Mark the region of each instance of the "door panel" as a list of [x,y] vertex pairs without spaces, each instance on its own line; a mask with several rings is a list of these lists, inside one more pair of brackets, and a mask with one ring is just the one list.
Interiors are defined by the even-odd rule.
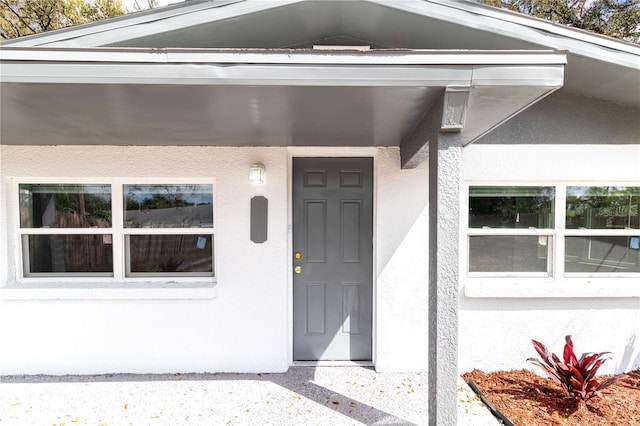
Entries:
[[360,263],[360,256],[359,252],[360,246],[360,231],[361,201],[357,200],[351,200],[347,201],[341,201],[341,244],[341,261],[344,263]]
[[326,200],[305,200],[305,217],[304,226],[306,237],[306,244],[303,246],[306,247],[306,262],[311,263],[324,263],[326,259]]
[[293,164],[293,242],[294,254],[294,360],[371,360],[372,331],[373,179],[373,160],[369,158],[295,158]]
[[306,283],[306,303],[307,307],[306,326],[306,330],[305,335],[325,335],[325,297],[326,283]]

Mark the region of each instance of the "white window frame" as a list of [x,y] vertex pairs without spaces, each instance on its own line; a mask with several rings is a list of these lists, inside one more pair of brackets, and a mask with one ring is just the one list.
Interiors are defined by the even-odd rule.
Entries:
[[[566,229],[566,202],[567,186],[587,186],[591,187],[606,186],[640,186],[640,182],[634,181],[482,181],[471,180],[464,182],[461,194],[461,222],[460,245],[461,249],[460,264],[460,281],[466,297],[477,298],[588,298],[613,297],[617,298],[640,297],[639,273],[632,272],[628,273],[601,272],[597,273],[577,273],[565,271],[565,236],[627,236],[631,234],[640,235],[640,230],[630,229],[603,230],[599,229]],[[469,189],[473,186],[551,186],[555,188],[555,200],[554,229],[481,229],[469,228]],[[553,240],[549,249],[550,264],[549,274],[531,273],[469,273],[469,237],[476,235],[550,235]]]
[[623,184],[616,182],[587,183],[581,182],[577,183],[565,184],[562,189],[563,193],[561,215],[562,213],[562,229],[563,233],[562,244],[562,252],[561,273],[560,277],[571,278],[573,277],[578,278],[640,278],[640,272],[614,273],[616,272],[565,272],[565,237],[580,236],[580,237],[601,236],[640,236],[640,229],[580,229],[566,229],[566,191],[567,187],[574,186],[599,187],[613,186],[640,187],[640,182]]
[[[536,186],[554,187],[554,185],[528,184],[514,184],[502,182],[498,184],[488,184],[484,183],[470,184],[466,185],[465,190],[465,199],[461,225],[464,224],[466,233],[465,238],[465,267],[463,270],[469,278],[550,278],[554,276],[555,266],[555,245],[557,237],[556,229],[552,228],[469,228],[469,188],[473,186],[531,187]],[[547,248],[547,272],[473,272],[469,270],[470,242],[472,236],[544,236],[548,237]],[[554,211],[554,221],[557,220],[557,215]],[[557,197],[557,190],[554,196]]]
[[[76,285],[81,284],[168,284],[184,284],[197,283],[214,284],[216,280],[215,224],[216,220],[216,184],[214,179],[199,179],[175,177],[142,178],[66,177],[29,177],[25,178],[16,177],[12,179],[12,198],[15,224],[13,228],[16,239],[15,261],[16,283],[43,283],[55,285],[66,284]],[[37,184],[111,184],[111,207],[112,211],[111,228],[21,228],[20,223],[19,184]],[[213,193],[213,213],[214,223],[211,228],[124,228],[123,186],[127,184],[139,184],[143,185],[160,184],[194,184],[211,185]],[[83,274],[78,276],[60,273],[38,273],[25,275],[25,264],[28,260],[26,256],[23,235],[55,235],[75,234],[82,235],[112,234],[113,260],[113,276],[106,276],[102,273],[96,274]],[[145,275],[139,273],[127,277],[126,235],[177,235],[211,235],[213,252],[212,265],[212,274],[202,273],[186,276],[169,273],[156,273]]]

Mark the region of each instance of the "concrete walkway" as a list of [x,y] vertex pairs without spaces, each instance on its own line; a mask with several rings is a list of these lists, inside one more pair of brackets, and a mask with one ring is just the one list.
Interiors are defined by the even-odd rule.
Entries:
[[[428,424],[427,401],[427,373],[377,373],[370,368],[356,367],[293,367],[285,374],[219,374],[131,375],[127,374],[86,376],[5,376],[0,378],[0,425],[22,426],[37,425],[49,426],[74,425],[276,425],[420,425]],[[459,396],[458,424],[478,426],[499,424],[461,379]]]

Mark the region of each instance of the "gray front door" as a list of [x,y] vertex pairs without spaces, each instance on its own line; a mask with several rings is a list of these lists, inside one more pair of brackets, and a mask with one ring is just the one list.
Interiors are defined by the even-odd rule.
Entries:
[[293,158],[293,294],[294,360],[371,360],[372,348],[372,300],[373,158]]

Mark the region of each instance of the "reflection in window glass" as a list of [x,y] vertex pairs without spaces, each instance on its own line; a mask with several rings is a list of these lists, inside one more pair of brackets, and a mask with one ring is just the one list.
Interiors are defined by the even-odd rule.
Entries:
[[579,273],[621,273],[640,272],[640,235],[638,236],[571,236],[565,238],[565,271]]
[[568,186],[567,190],[566,211],[566,229],[640,229],[639,211],[640,207],[640,187],[627,187],[621,186],[613,187]]
[[513,186],[509,187],[497,186],[470,186],[469,191],[469,228],[529,228],[548,229],[553,227],[555,187],[521,187]]
[[113,267],[112,234],[83,235],[56,234],[58,235],[23,235],[23,243],[28,253],[28,259],[26,259],[25,272],[26,276],[37,273],[71,273],[81,275],[112,275]]
[[88,228],[92,227],[105,228],[111,227],[111,187],[107,184],[19,184],[20,228]]
[[528,272],[549,273],[547,259],[552,240],[551,236],[469,236],[469,272],[497,272],[501,273],[514,272]]
[[124,201],[124,226],[128,228],[186,228],[190,227],[209,228],[213,227],[213,190],[212,185],[184,184],[172,184],[168,185],[123,185]]
[[213,276],[213,235],[129,235],[128,240],[128,253],[130,265],[128,273],[153,273],[174,274],[178,275],[187,274],[191,276],[198,275]]

